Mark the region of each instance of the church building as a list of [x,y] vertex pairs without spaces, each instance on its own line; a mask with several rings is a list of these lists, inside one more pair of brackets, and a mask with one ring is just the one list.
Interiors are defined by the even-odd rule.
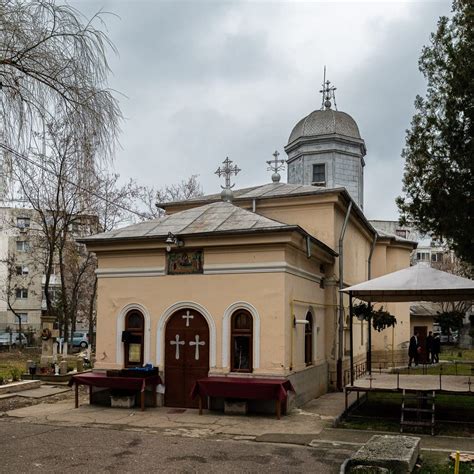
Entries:
[[[333,89],[326,83],[322,108],[312,112],[295,125],[285,149],[287,155],[288,183],[281,183],[279,173],[284,164],[277,152],[269,163],[273,171],[272,182],[254,187],[232,191],[230,184],[231,176],[241,171],[227,158],[216,173],[225,177],[226,185],[222,193],[194,198],[184,201],[158,204],[167,212],[164,217],[83,239],[98,259],[97,345],[95,370],[100,371],[152,364],[158,368],[163,384],[161,404],[175,407],[196,407],[190,395],[195,380],[209,376],[238,377],[244,380],[270,378],[290,380],[295,390],[290,403],[298,407],[333,388],[340,388],[348,383],[349,351],[348,299],[338,289],[408,266],[414,243],[388,235],[377,240],[377,232],[363,214],[363,191],[366,148],[356,123],[349,115],[332,107]],[[365,364],[367,349],[367,322],[354,322],[354,364]],[[396,304],[388,308],[400,321],[409,318],[408,305]],[[219,406],[219,400],[210,400],[211,407]]]

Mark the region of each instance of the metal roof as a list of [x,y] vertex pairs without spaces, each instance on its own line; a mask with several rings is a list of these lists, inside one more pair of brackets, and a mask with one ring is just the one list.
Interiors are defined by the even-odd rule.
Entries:
[[346,288],[342,291],[360,299],[370,302],[400,302],[423,301],[467,301],[474,300],[474,281],[435,269],[424,263],[419,264]]
[[[345,188],[319,188],[311,185],[307,185],[283,183],[270,183],[262,185],[234,190],[233,191],[233,200],[236,201],[248,199],[254,199],[303,195],[322,194],[345,191]],[[199,196],[188,199],[185,201],[178,201],[162,203],[157,203],[157,207],[165,207],[170,205],[202,202],[217,201],[221,201],[221,193],[216,193],[203,196]]]
[[[383,238],[389,238],[399,242],[406,243],[417,244],[417,241],[407,239],[392,233],[390,233],[380,229],[379,227],[375,226],[375,230],[376,230],[378,235]],[[373,222],[369,221],[373,226]]]
[[152,237],[166,236],[170,232],[176,235],[227,231],[251,230],[294,228],[294,227],[246,210],[225,201],[221,201],[179,212],[160,218],[142,222],[119,229],[85,238],[84,241],[92,240],[117,239],[137,237]]
[[297,225],[289,225],[246,210],[228,202],[221,201],[178,212],[164,217],[143,222],[115,230],[94,235],[78,240],[84,243],[147,239],[152,238],[166,238],[169,232],[177,236],[196,236],[223,234],[238,234],[262,232],[295,231],[308,238],[324,251],[333,256],[337,256],[336,252],[328,246],[312,236]]
[[319,110],[314,111],[305,117],[296,124],[291,133],[288,142],[291,143],[301,137],[328,135],[333,134],[337,134],[352,138],[361,139],[358,127],[354,119],[348,114],[344,112],[331,109]]

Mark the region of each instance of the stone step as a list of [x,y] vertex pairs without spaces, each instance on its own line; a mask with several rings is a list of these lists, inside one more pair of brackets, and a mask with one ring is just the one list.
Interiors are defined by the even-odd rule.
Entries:
[[430,421],[424,421],[404,420],[400,422],[401,425],[406,426],[418,426],[423,427],[425,426],[430,427],[434,425],[434,423]]
[[41,381],[37,380],[27,380],[25,381],[21,381],[9,383],[4,385],[0,385],[0,395],[28,390],[41,387]]
[[431,408],[419,408],[407,407],[403,407],[402,410],[406,412],[412,412],[431,413],[435,413],[435,410]]

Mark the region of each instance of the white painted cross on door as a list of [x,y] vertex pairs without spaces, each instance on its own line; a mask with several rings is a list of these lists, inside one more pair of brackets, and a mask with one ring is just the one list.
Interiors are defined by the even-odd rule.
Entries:
[[201,341],[198,339],[200,339],[199,335],[195,335],[195,341],[188,342],[190,346],[195,346],[195,360],[199,360],[199,346],[201,346],[205,345],[205,341]]
[[175,339],[174,341],[170,341],[170,344],[176,346],[176,359],[179,359],[179,346],[185,344],[185,341],[180,341],[179,338],[180,338],[179,334],[176,334]]
[[186,319],[186,327],[189,327],[189,321],[190,319],[194,319],[194,316],[189,313],[189,309],[186,314],[181,316],[184,319]]

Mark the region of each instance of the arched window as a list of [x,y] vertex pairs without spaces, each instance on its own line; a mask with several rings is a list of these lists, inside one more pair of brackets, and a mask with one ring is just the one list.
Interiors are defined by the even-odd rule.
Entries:
[[124,363],[125,367],[133,367],[142,366],[144,362],[144,318],[142,313],[136,310],[133,310],[126,314],[125,323],[125,330],[122,336],[122,340],[124,343],[124,352],[125,358]]
[[305,362],[307,366],[313,364],[313,318],[311,312],[308,312],[306,316],[306,321],[309,321],[305,325]]
[[253,319],[250,313],[245,310],[238,310],[232,315],[231,324],[231,372],[252,372],[253,368]]

